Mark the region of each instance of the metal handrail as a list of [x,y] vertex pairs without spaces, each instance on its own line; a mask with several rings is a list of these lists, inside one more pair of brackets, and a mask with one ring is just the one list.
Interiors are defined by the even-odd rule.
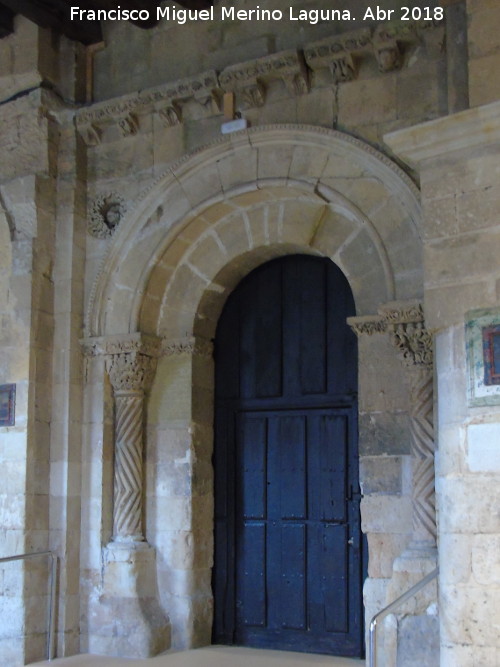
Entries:
[[431,581],[439,575],[439,568],[437,567],[425,577],[378,613],[374,615],[370,623],[369,634],[369,667],[377,667],[377,658],[376,654],[377,648],[377,622],[382,619],[417,593]]
[[50,577],[50,591],[48,615],[47,640],[47,646],[46,650],[47,656],[47,660],[52,661],[54,656],[55,624],[55,610],[54,608],[55,600],[57,565],[57,557],[52,551],[45,551],[43,552],[38,552],[15,555],[15,556],[0,558],[0,563],[29,559],[39,557],[47,557],[51,560]]

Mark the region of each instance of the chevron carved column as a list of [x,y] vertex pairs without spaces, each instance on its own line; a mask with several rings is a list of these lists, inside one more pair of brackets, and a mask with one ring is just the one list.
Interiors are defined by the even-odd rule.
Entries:
[[144,397],[152,382],[156,365],[156,359],[151,352],[146,354],[143,346],[106,355],[106,368],[114,391],[115,409],[115,427],[114,497],[113,518],[113,542],[143,542],[144,538],[142,514],[143,496],[143,443]]
[[407,370],[410,389],[410,426],[413,467],[412,503],[413,511],[413,533],[410,548],[420,550],[436,548],[435,476],[434,459],[435,450],[433,416],[433,357],[432,336],[425,327],[423,311],[419,303],[413,304],[388,304],[382,310],[392,342],[398,352],[400,358]]

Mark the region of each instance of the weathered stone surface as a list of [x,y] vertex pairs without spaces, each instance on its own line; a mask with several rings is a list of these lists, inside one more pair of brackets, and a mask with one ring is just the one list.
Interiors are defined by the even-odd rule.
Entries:
[[397,455],[410,453],[410,439],[408,415],[404,413],[380,412],[376,413],[364,413],[360,415],[359,431],[360,435],[360,454],[364,456]]
[[403,619],[399,622],[398,633],[398,650],[397,667],[438,667],[440,664],[439,654],[440,650],[439,633],[439,619],[437,615],[421,615],[419,616],[409,616]]

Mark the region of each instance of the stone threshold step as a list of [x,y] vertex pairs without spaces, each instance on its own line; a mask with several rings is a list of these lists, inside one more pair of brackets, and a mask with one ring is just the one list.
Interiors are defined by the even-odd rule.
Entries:
[[364,660],[313,654],[246,648],[242,647],[211,646],[198,649],[178,652],[170,652],[148,659],[111,658],[87,654],[83,654],[44,662],[31,663],[32,667],[208,667],[360,667],[365,664]]

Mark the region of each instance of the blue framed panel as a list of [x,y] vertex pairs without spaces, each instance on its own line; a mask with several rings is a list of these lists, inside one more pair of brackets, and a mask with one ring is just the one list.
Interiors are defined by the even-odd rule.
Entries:
[[0,386],[0,427],[11,426],[15,425],[15,406],[16,384],[5,384]]
[[487,406],[500,404],[500,310],[473,310],[467,314],[466,329],[466,346],[468,369],[468,401],[470,406]]

